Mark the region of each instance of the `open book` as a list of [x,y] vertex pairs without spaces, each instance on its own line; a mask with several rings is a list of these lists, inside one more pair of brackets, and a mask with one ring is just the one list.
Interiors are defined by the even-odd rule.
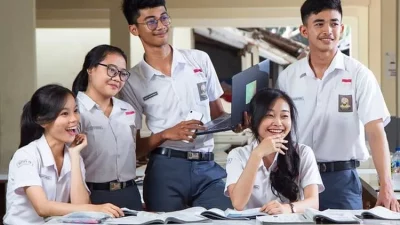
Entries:
[[260,212],[260,208],[246,209],[248,210],[239,211],[231,209],[226,209],[225,211],[215,208],[210,209],[208,210],[202,207],[193,207],[183,210],[186,212],[193,213],[191,214],[199,215],[215,220],[247,220],[254,219],[257,217],[255,216],[260,216],[267,215],[266,213]]
[[[105,221],[106,224],[128,224],[137,225],[152,224],[183,223],[194,223],[209,222],[209,219],[202,216],[196,215],[192,213],[185,212],[185,209],[180,211],[171,212],[165,213],[157,213],[141,211],[135,211],[137,212],[136,216],[127,216],[119,218],[110,218]],[[123,210],[124,214],[126,210]]]
[[262,216],[256,218],[256,225],[277,224],[302,224],[319,223],[342,224],[358,224],[362,221],[351,213],[347,211],[320,211],[310,208],[305,210],[304,214],[285,214]]
[[381,206],[378,206],[368,210],[334,210],[330,209],[323,211],[326,212],[346,212],[351,213],[356,216],[360,218],[367,219],[374,219],[393,220],[400,220],[400,213],[392,211],[386,208]]

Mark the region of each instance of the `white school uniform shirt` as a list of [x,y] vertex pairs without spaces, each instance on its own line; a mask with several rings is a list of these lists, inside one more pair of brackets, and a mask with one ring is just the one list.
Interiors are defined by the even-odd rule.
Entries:
[[[173,56],[171,71],[171,76],[167,76],[152,67],[143,60],[130,70],[131,75],[121,92],[124,100],[133,105],[139,111],[135,121],[139,130],[142,123],[140,115],[144,114],[146,117],[146,122],[149,129],[152,133],[158,133],[172,127],[185,120],[190,110],[194,110],[203,114],[202,122],[206,123],[211,120],[209,102],[217,100],[223,93],[223,92],[216,73],[209,56],[204,52],[197,50],[184,50],[172,48]],[[214,147],[214,142],[211,134],[198,136],[193,143],[186,143],[182,141],[166,141],[160,146],[178,150],[191,151],[211,152]]]
[[[44,224],[44,218],[40,217],[34,209],[25,192],[23,187],[38,186],[42,187],[48,200],[67,203],[70,202],[71,178],[71,162],[67,147],[64,150],[64,159],[60,175],[58,176],[57,168],[50,148],[44,136],[17,150],[10,161],[7,187],[6,202],[6,213],[3,219],[4,224],[21,225]],[[82,159],[81,160],[81,171],[83,179],[85,178],[85,171]]]
[[86,167],[86,182],[101,183],[117,180],[123,182],[136,178],[136,130],[135,121],[136,111],[132,106],[125,102],[112,97],[113,104],[113,108],[109,117],[106,117],[100,107],[88,96],[84,92],[79,92],[77,96],[78,107],[80,112],[81,124],[81,132],[87,135],[88,144],[86,148],[82,150],[81,154]]
[[298,111],[298,134],[299,138],[298,142],[303,143],[311,147],[314,151],[318,162],[357,160],[363,161],[369,158],[369,153],[367,149],[365,136],[364,125],[373,120],[382,119],[385,125],[390,122],[390,115],[386,105],[378,83],[372,72],[358,61],[345,55],[339,50],[321,80],[315,77],[315,75],[309,64],[309,58],[306,57],[290,65],[279,75],[277,84],[278,88],[286,92],[293,100]]
[[[271,187],[270,172],[277,168],[277,158],[279,154],[276,154],[274,160],[269,168],[266,168],[262,160],[255,175],[256,176],[251,195],[244,209],[248,209],[261,207],[271,201],[276,200],[281,203],[291,203],[288,199],[282,196],[282,200],[273,193]],[[318,190],[320,194],[325,188],[322,181],[312,149],[305,145],[300,144],[299,147],[298,152],[300,160],[300,165],[298,181],[299,191],[299,200],[304,200],[304,188],[314,184],[318,185]],[[228,154],[226,168],[227,175],[226,184],[224,192],[227,197],[229,197],[228,188],[229,185],[237,183],[250,157],[253,150],[258,146],[258,142],[255,139],[253,142],[245,146],[235,148]]]

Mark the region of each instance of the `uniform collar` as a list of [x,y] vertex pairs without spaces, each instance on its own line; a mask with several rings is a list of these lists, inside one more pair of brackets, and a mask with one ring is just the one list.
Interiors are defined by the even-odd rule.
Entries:
[[[143,58],[139,65],[140,65],[141,74],[149,81],[150,80],[154,77],[152,76],[163,76],[163,74],[159,71],[154,68],[145,61],[144,58]],[[173,56],[171,69],[172,71],[173,72],[176,66],[177,66],[180,64],[185,64],[187,63],[184,57],[180,51],[175,48],[171,46],[170,45],[172,52]]]
[[[327,70],[326,74],[328,74],[332,72],[336,69],[343,70],[345,70],[344,57],[342,52],[338,49],[330,65],[327,69],[326,72]],[[310,55],[308,53],[307,57],[305,57],[300,61],[303,66],[302,67],[302,73],[300,73],[300,78],[304,77],[305,76],[309,76],[313,77],[315,76],[313,71],[309,63],[309,57]]]
[[[42,135],[40,139],[38,139],[37,145],[41,155],[42,162],[45,167],[54,166],[55,164],[55,162],[53,154],[47,141],[44,135]],[[64,147],[64,157],[62,169],[66,171],[65,173],[69,171],[70,171],[71,166],[70,161],[70,157],[68,151],[66,147]]]
[[[83,92],[78,92],[77,98],[89,112],[94,106],[98,107],[100,109],[95,101],[94,101],[87,95]],[[122,110],[126,110],[127,108],[121,104],[120,104],[119,100],[113,97],[112,96],[113,106],[114,107],[121,108]]]
[[[265,169],[270,169],[274,168],[279,154],[280,153],[276,154],[272,163],[270,167],[271,168],[267,168]],[[252,148],[250,149],[254,150],[258,145],[259,144],[257,140],[255,138],[252,143],[251,142]],[[262,159],[258,167],[259,169],[263,167],[265,167],[264,164],[263,160]]]

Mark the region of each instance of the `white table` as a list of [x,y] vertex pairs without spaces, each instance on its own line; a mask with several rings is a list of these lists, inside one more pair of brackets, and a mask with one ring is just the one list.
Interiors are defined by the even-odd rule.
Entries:
[[[357,171],[359,175],[363,184],[363,186],[369,193],[375,197],[377,197],[377,195],[379,191],[379,186],[377,173],[375,169],[357,169]],[[396,187],[395,196],[399,201],[400,199],[400,192],[399,187]]]
[[[255,225],[256,223],[256,221],[255,220],[249,221],[243,221],[225,220],[215,220],[210,222],[204,223],[188,223],[188,225]],[[67,223],[59,223],[56,221],[50,221],[44,224],[55,225],[65,224]],[[87,225],[85,224],[81,224],[82,225]],[[75,225],[79,225],[79,224],[75,224]],[[69,225],[71,225],[72,224],[67,224]]]

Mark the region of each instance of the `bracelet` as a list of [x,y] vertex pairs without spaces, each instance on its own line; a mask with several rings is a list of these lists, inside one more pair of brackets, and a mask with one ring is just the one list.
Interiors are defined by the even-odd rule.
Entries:
[[296,212],[294,207],[293,203],[289,203],[291,210],[292,213],[295,213]]

